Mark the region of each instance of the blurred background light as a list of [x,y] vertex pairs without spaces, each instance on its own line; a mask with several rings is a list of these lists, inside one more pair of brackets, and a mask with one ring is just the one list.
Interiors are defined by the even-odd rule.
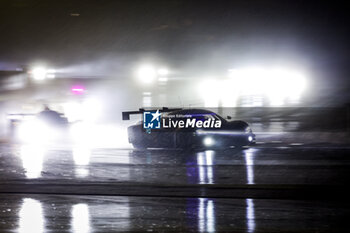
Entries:
[[86,89],[82,86],[73,86],[71,89],[71,91],[75,94],[82,94],[85,90]]
[[144,65],[138,68],[137,74],[138,80],[142,82],[143,83],[151,83],[156,79],[157,75],[156,69],[153,66],[149,65]]
[[39,67],[35,67],[31,70],[31,74],[33,79],[38,81],[48,79],[52,79],[56,78],[56,74],[55,76],[56,70],[54,69],[46,69],[48,68],[37,66]]
[[169,70],[168,69],[163,67],[163,68],[158,69],[157,73],[159,74],[157,75],[164,76],[165,76],[169,74]]
[[32,71],[32,73],[33,79],[38,80],[44,80],[46,77],[46,69],[42,67],[35,67]]
[[236,69],[228,69],[228,78],[222,79],[203,80],[198,87],[199,94],[204,101],[204,107],[234,107],[238,106],[245,107],[272,106],[288,106],[298,104],[307,87],[307,81],[305,76],[303,73],[296,70],[283,68],[275,68],[249,67],[248,68]]

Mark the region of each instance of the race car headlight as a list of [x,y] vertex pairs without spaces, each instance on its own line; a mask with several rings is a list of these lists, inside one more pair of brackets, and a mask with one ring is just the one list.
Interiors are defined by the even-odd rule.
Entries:
[[45,141],[50,138],[53,137],[53,132],[51,132],[50,128],[45,123],[38,120],[32,120],[34,121],[25,122],[19,127],[18,134],[20,140],[28,142],[40,142]]
[[213,138],[211,137],[205,137],[203,141],[203,144],[206,146],[211,146],[215,144],[215,142]]

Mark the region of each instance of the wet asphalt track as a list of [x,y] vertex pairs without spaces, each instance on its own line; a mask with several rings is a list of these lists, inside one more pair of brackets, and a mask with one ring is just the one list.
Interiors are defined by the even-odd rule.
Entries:
[[85,147],[61,148],[45,148],[33,146],[17,146],[2,145],[0,157],[0,232],[12,231],[23,232],[100,232],[123,231],[164,231],[183,232],[190,231],[213,232],[217,231],[270,232],[301,231],[316,232],[345,231],[348,227],[346,221],[350,215],[347,186],[350,178],[350,148],[329,146],[277,145],[264,145],[244,150],[208,151],[190,151],[160,150],[137,151],[129,149],[90,149]]

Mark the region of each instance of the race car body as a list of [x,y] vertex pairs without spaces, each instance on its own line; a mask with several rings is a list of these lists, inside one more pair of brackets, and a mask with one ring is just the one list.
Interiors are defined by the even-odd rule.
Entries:
[[[208,110],[198,109],[177,109],[173,111],[166,108],[162,111],[161,122],[161,127],[154,129],[145,129],[144,122],[140,122],[132,126],[128,127],[128,138],[130,143],[136,148],[216,148],[239,147],[255,144],[255,136],[250,128],[248,123],[239,120],[235,121],[228,121],[217,114]],[[122,115],[131,114],[143,113],[146,111],[142,109],[138,112],[126,112]]]

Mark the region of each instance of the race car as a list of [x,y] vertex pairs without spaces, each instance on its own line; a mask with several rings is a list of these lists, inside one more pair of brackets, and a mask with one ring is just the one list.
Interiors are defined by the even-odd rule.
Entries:
[[10,128],[9,135],[11,140],[14,141],[24,142],[26,143],[56,141],[64,139],[67,137],[69,126],[67,119],[63,114],[48,109],[37,114],[8,114],[8,118],[10,122]]
[[[129,120],[131,114],[143,114],[143,121],[137,123],[128,127],[128,139],[134,148],[140,149],[153,148],[180,148],[184,149],[195,148],[223,148],[234,147],[238,148],[255,144],[255,135],[247,122],[239,120],[229,121],[217,114],[211,111],[203,109],[172,109],[164,108],[156,111],[141,109],[138,111],[123,112],[123,120]],[[158,113],[159,117],[159,125],[154,129],[149,129],[145,123],[145,119],[146,113],[151,113],[155,114]]]

